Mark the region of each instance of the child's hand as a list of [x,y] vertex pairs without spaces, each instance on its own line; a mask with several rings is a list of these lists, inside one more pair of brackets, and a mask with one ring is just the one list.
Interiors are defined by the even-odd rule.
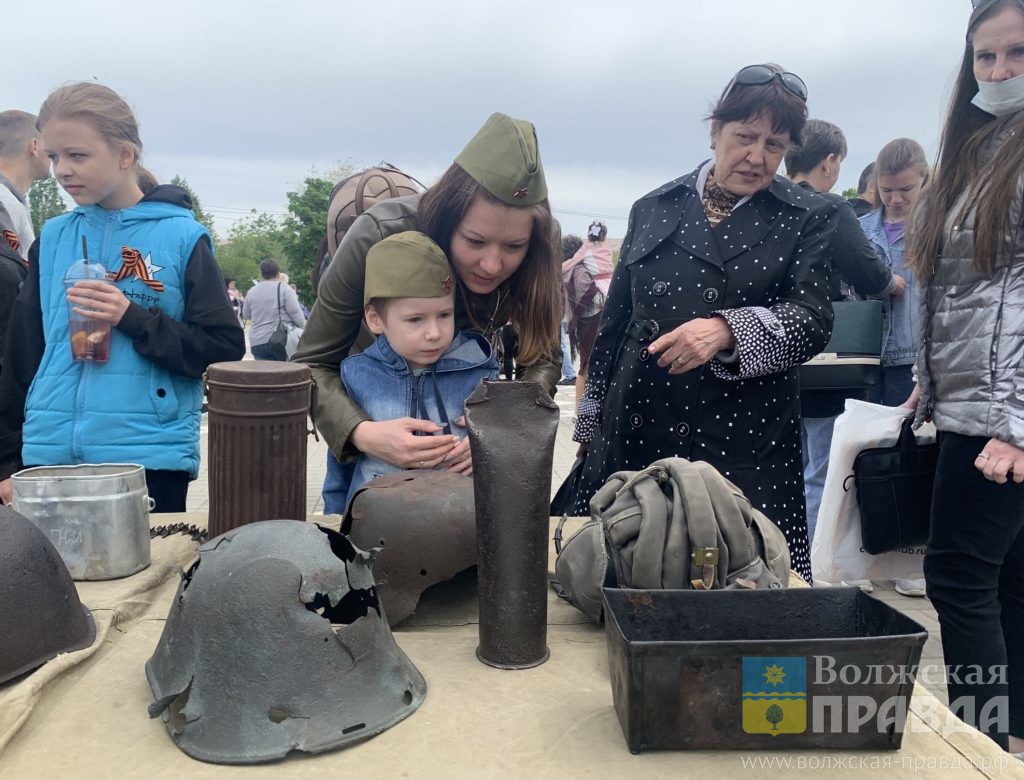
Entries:
[[120,322],[130,303],[128,299],[118,287],[105,282],[93,280],[84,280],[78,282],[67,291],[67,297],[70,303],[74,306],[75,312],[87,318],[108,322],[115,326]]
[[0,504],[9,505],[13,502],[13,485],[11,477],[1,481],[0,482]]
[[[442,461],[442,466],[454,472],[466,475],[472,475],[472,466],[470,446],[468,436],[458,440]],[[455,426],[465,427],[465,418],[461,417],[454,421]]]

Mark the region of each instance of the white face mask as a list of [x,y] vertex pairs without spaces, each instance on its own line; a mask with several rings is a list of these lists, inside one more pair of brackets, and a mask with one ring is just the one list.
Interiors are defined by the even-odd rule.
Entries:
[[976,106],[986,112],[998,117],[1006,116],[1024,108],[1024,74],[1003,81],[987,82],[978,81],[979,93],[970,101]]

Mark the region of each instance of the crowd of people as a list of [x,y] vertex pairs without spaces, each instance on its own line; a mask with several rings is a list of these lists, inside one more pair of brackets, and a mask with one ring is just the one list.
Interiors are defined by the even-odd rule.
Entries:
[[[265,261],[259,282],[244,297],[220,276],[208,233],[193,217],[185,191],[158,183],[141,164],[142,143],[130,108],[114,90],[89,82],[54,90],[37,115],[0,113],[0,267],[7,320],[0,380],[0,499],[11,500],[11,475],[24,466],[109,461],[142,463],[157,511],[181,511],[199,460],[200,378],[210,362],[241,359],[246,349],[240,320],[251,320],[250,347],[256,359],[273,359],[268,341],[280,322],[304,329],[293,360],[309,365],[319,389],[317,424],[330,449],[324,510],[339,513],[361,482],[390,470],[442,468],[469,475],[473,466],[460,408],[473,385],[498,373],[494,346],[500,329],[513,327],[515,375],[555,393],[557,384],[575,384],[579,463],[566,486],[568,513],[587,516],[591,497],[611,474],[673,455],[708,462],[733,482],[786,536],[794,570],[811,582],[810,552],[835,420],[850,392],[800,390],[798,368],[824,348],[833,329],[833,301],[871,297],[885,304],[881,378],[864,400],[916,408],[918,422],[931,418],[940,432],[931,532],[924,561],[926,588],[939,615],[946,664],[1007,669],[976,684],[950,680],[949,698],[969,721],[997,697],[1009,697],[1009,723],[977,723],[1006,750],[1024,751],[1024,303],[1022,213],[1024,204],[1024,5],[1022,0],[974,0],[962,62],[934,168],[917,142],[899,137],[882,147],[850,203],[831,194],[848,149],[837,126],[808,118],[808,88],[799,76],[771,63],[743,66],[724,87],[709,116],[711,157],[693,149],[695,168],[635,201],[615,264],[604,224],[594,221],[583,239],[561,238],[550,208],[536,130],[530,122],[494,113],[427,192],[379,202],[357,218],[325,271],[308,320],[276,263]],[[37,239],[25,219],[24,191],[50,168],[78,209],[47,221]],[[109,329],[104,360],[82,361],[72,347],[68,312]],[[66,285],[66,271],[83,259],[102,265],[106,276]]]

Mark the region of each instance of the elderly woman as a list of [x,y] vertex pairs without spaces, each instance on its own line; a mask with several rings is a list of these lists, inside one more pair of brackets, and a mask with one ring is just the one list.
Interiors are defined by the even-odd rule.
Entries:
[[939,617],[951,710],[1021,758],[1024,747],[1024,235],[1020,227],[1024,218],[1024,2],[1020,0],[977,0],[967,28],[966,44],[941,143],[938,170],[910,217],[906,251],[921,285],[918,422],[930,416],[940,432],[929,537],[924,562],[927,591]]
[[602,318],[573,438],[586,446],[585,462],[571,491],[571,511],[584,515],[594,491],[615,471],[640,469],[659,458],[674,456],[706,461],[721,471],[787,534],[794,569],[809,580],[810,568],[802,481],[797,366],[821,350],[830,336],[832,317],[826,249],[834,228],[835,205],[775,175],[788,147],[799,142],[807,113],[804,81],[774,65],[751,65],[740,70],[726,88],[710,116],[713,157],[689,174],[662,186],[635,203]]

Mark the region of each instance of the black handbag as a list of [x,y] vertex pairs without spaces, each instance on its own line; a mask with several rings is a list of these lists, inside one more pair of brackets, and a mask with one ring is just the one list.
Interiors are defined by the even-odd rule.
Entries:
[[800,390],[856,390],[870,388],[877,384],[880,372],[882,345],[883,302],[876,300],[833,302],[833,326],[831,338],[823,351],[800,366]]
[[267,344],[267,346],[275,360],[284,361],[288,361],[286,348],[288,337],[288,329],[284,324],[281,312],[281,284],[279,281],[277,289],[277,308],[279,317],[277,327],[272,334]]
[[551,503],[549,510],[551,516],[563,516],[568,514],[571,507],[571,501],[581,480],[585,457],[585,453],[577,456],[566,478],[558,489]]
[[896,445],[863,450],[856,456],[853,467],[857,501],[861,516],[861,540],[864,551],[873,555],[920,546],[927,541],[929,531],[932,491],[938,455],[938,443],[919,444],[914,436],[911,418],[907,418],[902,425]]

